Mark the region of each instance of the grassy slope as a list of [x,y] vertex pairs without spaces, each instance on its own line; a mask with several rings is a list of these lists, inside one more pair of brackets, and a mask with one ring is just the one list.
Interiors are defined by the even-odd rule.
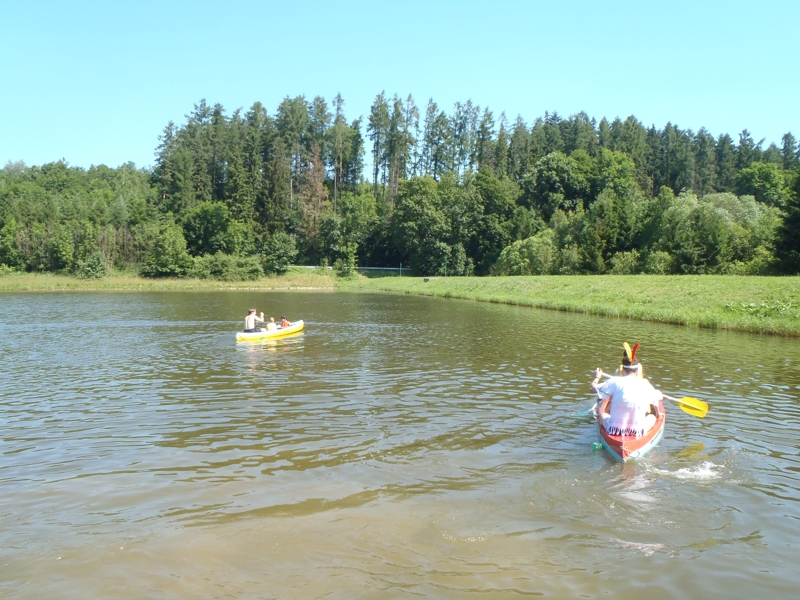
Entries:
[[286,289],[349,289],[385,291],[503,303],[704,327],[777,334],[800,337],[800,277],[787,278],[720,276],[572,276],[433,278],[427,283],[421,278],[400,277],[340,279],[330,271],[292,269],[288,274],[250,282],[230,282],[184,279],[148,279],[132,276],[118,276],[95,280],[83,280],[72,277],[46,274],[13,274],[0,277],[0,291],[116,291]]
[[513,304],[685,325],[787,335],[800,337],[800,278],[717,276],[563,276],[452,278],[433,278],[427,283],[421,278],[400,278],[360,279],[340,285],[366,290],[378,290]]
[[338,278],[329,271],[325,273],[317,270],[293,269],[287,275],[268,277],[257,281],[235,282],[189,279],[150,279],[134,276],[114,276],[93,280],[84,280],[67,276],[47,274],[13,274],[0,277],[0,292],[5,291],[148,291],[169,290],[173,291],[190,290],[297,289],[335,289]]

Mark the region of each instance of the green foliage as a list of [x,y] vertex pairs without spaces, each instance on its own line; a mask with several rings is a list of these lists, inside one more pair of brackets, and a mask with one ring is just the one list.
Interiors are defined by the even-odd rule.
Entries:
[[230,223],[228,208],[225,204],[218,202],[203,202],[185,212],[182,220],[184,234],[188,252],[194,256],[234,250],[228,238],[228,230]]
[[769,302],[762,301],[758,303],[729,303],[724,306],[726,310],[760,318],[771,318],[779,315],[786,316],[796,319],[800,319],[800,305],[796,302],[780,300],[773,300]]
[[0,264],[11,269],[18,269],[23,267],[24,263],[23,256],[17,245],[17,236],[22,228],[13,217],[9,217],[0,229]]
[[200,279],[213,279],[225,281],[250,281],[262,278],[264,274],[260,258],[254,255],[249,256],[231,255],[219,251],[216,253],[195,257],[187,275]]
[[318,244],[320,254],[330,262],[335,263],[339,261],[354,268],[356,264],[359,250],[367,239],[374,234],[379,223],[376,201],[371,194],[363,194],[355,195],[346,191],[340,198],[338,204],[338,213],[328,213],[321,216],[318,221]]
[[790,274],[800,273],[800,174],[795,174],[793,192],[788,197],[786,207],[776,234],[775,251],[780,270],[785,273]]
[[416,271],[423,274],[443,274],[447,258],[450,252],[449,246],[442,240],[448,238],[449,230],[446,216],[442,210],[437,181],[430,177],[412,179],[401,184],[392,217],[395,241],[399,247],[409,258],[409,264]]
[[634,181],[629,180],[626,186],[618,182],[614,185],[608,184],[590,207],[587,218],[593,225],[596,233],[602,244],[602,253],[604,258],[609,257],[614,253],[630,251],[635,249],[635,243],[644,226],[645,206],[641,192]]
[[568,214],[557,210],[549,224],[554,230],[560,253],[558,273],[565,274],[594,273],[601,273],[605,271],[605,262],[603,256],[604,242],[600,237],[591,217],[580,206],[574,213]]
[[296,242],[294,237],[284,232],[279,232],[271,235],[264,247],[264,270],[268,273],[281,274],[286,273],[297,255]]
[[629,251],[617,252],[610,257],[609,262],[611,268],[609,272],[615,275],[630,275],[638,273],[640,269],[641,256],[637,249]]
[[557,209],[568,212],[575,210],[579,205],[583,206],[590,193],[590,186],[583,174],[576,161],[560,152],[553,152],[542,158],[536,163],[530,176],[522,182],[523,192],[522,201],[527,205],[535,208],[547,218],[551,217]]
[[668,252],[660,250],[655,250],[648,252],[644,260],[644,264],[643,269],[646,274],[665,275],[673,273],[674,265],[674,261],[672,257]]
[[84,260],[80,261],[77,265],[75,273],[80,279],[99,279],[107,276],[109,271],[107,257],[101,250],[97,250]]
[[[0,265],[19,270],[74,273],[100,250],[115,267],[138,268],[152,276],[235,271],[218,257],[262,254],[266,270],[283,273],[290,262],[317,263],[324,259],[348,272],[357,264],[373,266],[407,265],[420,274],[487,274],[497,262],[497,270],[567,273],[625,272],[766,274],[800,272],[800,212],[797,140],[789,133],[765,149],[746,130],[734,138],[725,133],[714,139],[703,127],[695,132],[670,124],[647,129],[634,117],[596,122],[583,112],[565,118],[550,112],[528,124],[520,116],[512,123],[471,102],[456,102],[452,111],[442,110],[432,99],[422,112],[411,97],[381,95],[376,97],[366,122],[346,119],[344,98],[285,98],[272,113],[260,102],[227,115],[222,106],[199,101],[182,124],[168,123],[160,137],[155,168],[143,171],[134,166],[75,168],[62,161],[33,167],[11,162],[0,170]],[[552,231],[552,260],[530,263],[532,237],[541,245]],[[363,171],[364,135],[372,140],[372,171],[368,182]],[[178,223],[178,232],[162,223]],[[188,255],[204,258],[194,264]]]
[[552,229],[546,229],[533,236],[524,240],[514,242],[503,250],[493,272],[497,275],[546,275],[554,272],[559,251],[555,243],[555,235]]
[[192,258],[187,252],[185,239],[181,228],[173,224],[164,224],[160,229],[148,256],[141,270],[142,275],[146,277],[184,277],[192,266]]
[[730,193],[706,195],[701,200],[693,194],[683,193],[666,208],[660,220],[656,248],[668,252],[683,273],[703,273],[726,272],[734,262],[748,263],[753,261],[757,247],[768,248],[772,246],[778,222],[776,209],[764,206],[751,197],[738,197]]
[[777,165],[770,163],[754,163],[749,167],[738,172],[735,179],[736,188],[739,195],[750,195],[755,197],[758,201],[768,205],[782,208],[787,203],[788,191],[785,187],[784,171]]

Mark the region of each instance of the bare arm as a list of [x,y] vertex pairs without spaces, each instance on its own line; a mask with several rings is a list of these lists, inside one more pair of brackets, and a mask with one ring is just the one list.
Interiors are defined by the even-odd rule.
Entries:
[[591,389],[596,392],[599,386],[600,379],[602,378],[603,374],[602,370],[598,367],[595,371],[595,376],[592,382],[591,383]]

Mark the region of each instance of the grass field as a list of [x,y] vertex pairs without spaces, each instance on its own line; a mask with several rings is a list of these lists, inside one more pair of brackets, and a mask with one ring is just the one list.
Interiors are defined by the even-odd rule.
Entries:
[[150,291],[169,290],[173,291],[188,290],[300,289],[335,289],[338,277],[331,271],[304,269],[293,269],[285,275],[269,277],[254,281],[227,282],[223,281],[191,279],[149,279],[131,275],[114,275],[100,279],[86,280],[68,276],[48,274],[14,273],[0,277],[0,292],[43,291]]
[[342,287],[474,300],[544,308],[708,328],[717,328],[800,337],[800,277],[682,276],[662,276],[646,275],[606,276],[565,276],[432,278],[426,283],[423,278],[390,277],[378,279],[360,279],[339,283]]

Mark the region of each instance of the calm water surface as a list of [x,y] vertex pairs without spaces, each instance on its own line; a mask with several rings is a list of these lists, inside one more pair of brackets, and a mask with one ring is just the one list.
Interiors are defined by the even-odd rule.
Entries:
[[[638,598],[646,586],[649,598],[728,597],[795,598],[800,590],[800,439],[800,341],[690,329],[496,305],[401,296],[336,293],[148,293],[0,294],[0,596],[16,598],[88,597],[347,598],[550,596]],[[591,405],[588,383],[593,367],[615,368],[623,340],[642,342],[640,356],[653,383],[673,395],[695,395],[711,403],[709,417],[700,421],[669,405],[665,440],[643,461],[621,465],[591,446],[597,435],[590,418],[573,416]],[[234,334],[249,307],[307,321],[306,334],[277,342],[235,344]]]

